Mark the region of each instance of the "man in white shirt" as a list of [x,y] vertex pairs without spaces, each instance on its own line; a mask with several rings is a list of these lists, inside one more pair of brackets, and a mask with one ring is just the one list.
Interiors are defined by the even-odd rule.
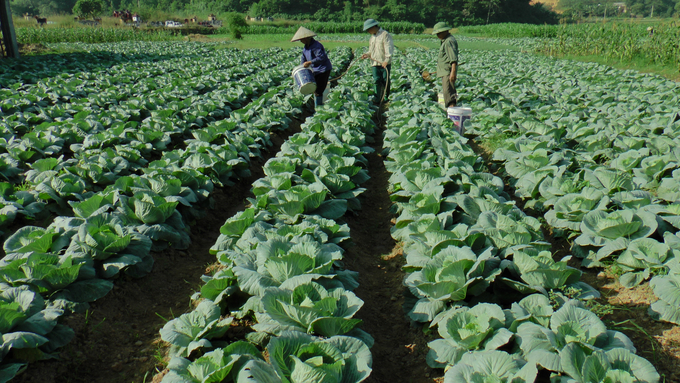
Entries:
[[364,30],[371,34],[369,41],[369,52],[361,56],[361,59],[369,58],[372,62],[372,73],[375,84],[375,95],[374,102],[379,103],[384,100],[387,100],[389,96],[389,80],[391,69],[391,62],[394,51],[394,45],[392,37],[389,33],[380,27],[378,21],[371,19],[367,19],[364,23]]

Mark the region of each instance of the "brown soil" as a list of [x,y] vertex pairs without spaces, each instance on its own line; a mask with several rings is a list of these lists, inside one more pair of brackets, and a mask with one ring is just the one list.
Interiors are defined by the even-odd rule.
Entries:
[[[12,382],[23,383],[56,383],[95,382],[108,383],[131,382],[150,382],[153,376],[164,369],[166,348],[159,336],[159,331],[166,321],[191,310],[190,296],[202,285],[200,278],[215,261],[215,256],[208,252],[219,235],[219,229],[229,217],[245,208],[244,201],[249,196],[252,182],[263,176],[262,169],[265,160],[253,161],[251,167],[252,177],[237,182],[235,186],[216,189],[211,196],[215,202],[215,209],[207,212],[206,216],[191,228],[192,246],[185,251],[171,249],[161,253],[154,253],[155,264],[153,270],[148,276],[138,279],[123,277],[116,281],[114,289],[105,297],[93,303],[87,313],[70,316],[63,322],[75,330],[76,336],[69,344],[59,351],[59,359],[39,362],[30,365],[26,371],[15,378]],[[269,152],[272,157],[289,135],[300,131],[301,120],[295,120],[285,135],[271,135],[274,146]]]
[[623,332],[632,340],[637,350],[637,354],[650,361],[662,377],[662,382],[680,382],[680,327],[669,323],[656,321],[648,315],[647,310],[650,304],[657,300],[647,282],[632,289],[624,288],[618,281],[616,276],[606,271],[584,270],[582,280],[600,291],[603,297],[597,301],[603,305],[603,313],[610,312],[601,317],[609,329]]
[[401,246],[393,240],[390,234],[393,216],[390,212],[391,203],[387,189],[389,174],[385,169],[381,153],[383,140],[381,130],[376,134],[373,146],[376,152],[368,155],[370,180],[364,186],[367,190],[361,195],[362,209],[356,216],[346,218],[350,231],[353,246],[349,247],[344,257],[349,269],[358,271],[360,285],[354,292],[365,302],[357,317],[364,321],[361,327],[375,338],[375,344],[371,350],[373,355],[373,371],[366,383],[415,383],[439,381],[443,374],[443,370],[435,370],[428,367],[424,359],[428,350],[426,338],[420,326],[411,325],[409,318],[405,314],[403,307],[405,288],[402,283],[405,275],[401,270],[404,260]]

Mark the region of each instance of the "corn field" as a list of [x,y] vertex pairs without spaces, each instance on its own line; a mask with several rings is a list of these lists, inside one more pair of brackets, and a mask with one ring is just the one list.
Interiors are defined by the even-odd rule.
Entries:
[[627,61],[639,58],[643,58],[651,63],[665,65],[680,65],[680,23],[674,22],[652,25],[653,31],[648,30],[648,24],[627,23],[585,24],[560,26],[556,38],[546,43],[538,50],[550,55],[563,55],[567,54],[586,55],[596,55],[616,60]]
[[557,37],[558,26],[554,25],[540,25],[509,23],[501,23],[499,24],[494,24],[458,27],[458,32],[465,34],[479,34],[487,37],[502,38],[513,38],[536,37],[548,38],[553,37]]

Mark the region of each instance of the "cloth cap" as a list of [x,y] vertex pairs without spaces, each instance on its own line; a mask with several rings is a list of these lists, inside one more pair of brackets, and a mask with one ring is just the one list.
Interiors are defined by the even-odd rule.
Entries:
[[364,23],[363,27],[363,31],[367,31],[369,29],[374,26],[378,26],[380,24],[374,19],[370,19],[369,17]]
[[301,26],[297,31],[291,40],[291,42],[299,41],[300,40],[307,37],[312,37],[316,36],[316,34],[310,30],[306,28]]
[[432,34],[435,35],[442,32],[448,31],[453,28],[446,22],[439,22],[434,25],[434,26]]

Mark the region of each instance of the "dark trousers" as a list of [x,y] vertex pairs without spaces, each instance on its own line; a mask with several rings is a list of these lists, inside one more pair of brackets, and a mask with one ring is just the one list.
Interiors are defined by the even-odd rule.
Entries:
[[315,95],[318,96],[322,96],[328,84],[328,82],[330,75],[330,71],[326,71],[328,72],[319,73],[315,73],[314,76],[316,84],[316,88]]
[[386,69],[381,66],[372,66],[372,74],[375,84],[375,97],[380,101],[383,97],[384,92],[384,99],[387,100],[390,94],[389,73],[391,73],[391,64],[389,64]]
[[457,106],[457,92],[455,86],[455,84],[450,82],[448,76],[444,76],[442,79],[442,86],[444,99],[444,103],[445,107],[453,106]]

